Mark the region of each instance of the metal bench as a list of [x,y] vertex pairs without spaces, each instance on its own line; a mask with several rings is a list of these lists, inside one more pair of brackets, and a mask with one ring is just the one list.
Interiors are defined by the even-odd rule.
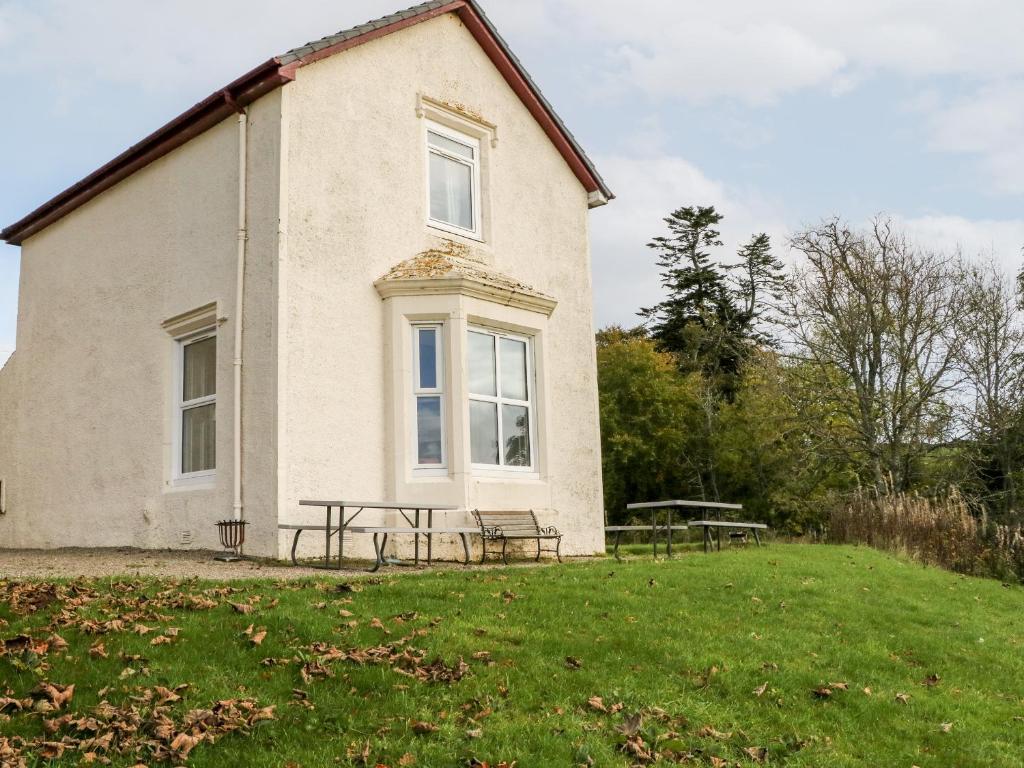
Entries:
[[[761,546],[759,531],[767,531],[768,525],[759,523],[712,520],[690,520],[689,526],[702,529],[704,549],[705,553],[709,551],[709,545],[716,544],[718,550],[721,551],[721,529],[729,530],[730,539],[735,541],[734,534],[740,532],[744,534],[743,541],[746,542],[746,531],[753,533],[757,546]],[[715,533],[714,542],[712,538],[712,528]]]
[[[504,563],[508,564],[507,547],[509,540],[537,540],[537,554],[535,560],[539,562],[542,551],[556,554],[557,559],[561,563],[560,546],[562,535],[554,526],[540,527],[533,510],[514,510],[486,511],[477,509],[471,512],[479,525],[482,538],[482,549],[481,564],[486,560],[488,542],[503,542],[500,554]],[[541,540],[553,540],[557,543],[555,549],[542,549]]]

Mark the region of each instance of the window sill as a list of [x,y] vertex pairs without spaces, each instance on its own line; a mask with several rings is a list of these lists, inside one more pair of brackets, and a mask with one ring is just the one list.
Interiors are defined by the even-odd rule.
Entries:
[[427,221],[428,228],[443,232],[447,235],[454,235],[476,243],[485,243],[482,234],[469,231],[453,225],[449,225],[445,223],[431,219]]
[[172,492],[193,491],[205,491],[214,490],[217,485],[217,478],[215,473],[212,473],[189,477],[180,477],[170,480],[167,484],[167,490]]
[[497,468],[495,469],[487,469],[474,467],[470,476],[475,480],[526,481],[539,481],[542,479],[540,473],[536,471]]

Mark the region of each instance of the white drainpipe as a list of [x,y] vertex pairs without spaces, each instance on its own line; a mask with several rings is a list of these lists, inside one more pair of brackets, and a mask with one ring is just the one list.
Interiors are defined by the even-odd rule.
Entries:
[[243,359],[242,350],[244,279],[247,234],[246,221],[247,137],[247,113],[241,109],[237,115],[238,133],[238,218],[237,241],[237,265],[234,334],[234,347],[233,370],[234,376],[233,399],[233,482],[234,486],[233,505],[233,516],[235,520],[243,520],[242,485],[242,432],[241,427],[242,405],[242,371]]

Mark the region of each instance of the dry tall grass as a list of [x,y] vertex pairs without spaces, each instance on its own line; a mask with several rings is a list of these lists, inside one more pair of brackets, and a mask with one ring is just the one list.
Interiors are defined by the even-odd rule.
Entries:
[[990,521],[985,513],[975,514],[961,493],[954,490],[942,498],[931,498],[906,493],[861,491],[835,508],[830,517],[828,540],[838,543],[863,543],[879,549],[905,554],[920,561],[963,573],[1024,581],[1024,530],[1019,526],[1004,526]]

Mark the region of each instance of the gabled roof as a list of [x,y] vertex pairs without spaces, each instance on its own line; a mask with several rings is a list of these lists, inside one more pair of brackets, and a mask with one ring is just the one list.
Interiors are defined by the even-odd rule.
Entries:
[[592,198],[592,205],[599,205],[614,197],[588,157],[478,5],[477,0],[431,0],[424,3],[306,44],[270,59],[206,98],[80,181],[65,190],[20,220],[0,231],[0,239],[16,245],[130,175],[215,125],[263,95],[293,80],[297,68],[352,47],[446,13],[456,13],[516,94],[538,122]]

